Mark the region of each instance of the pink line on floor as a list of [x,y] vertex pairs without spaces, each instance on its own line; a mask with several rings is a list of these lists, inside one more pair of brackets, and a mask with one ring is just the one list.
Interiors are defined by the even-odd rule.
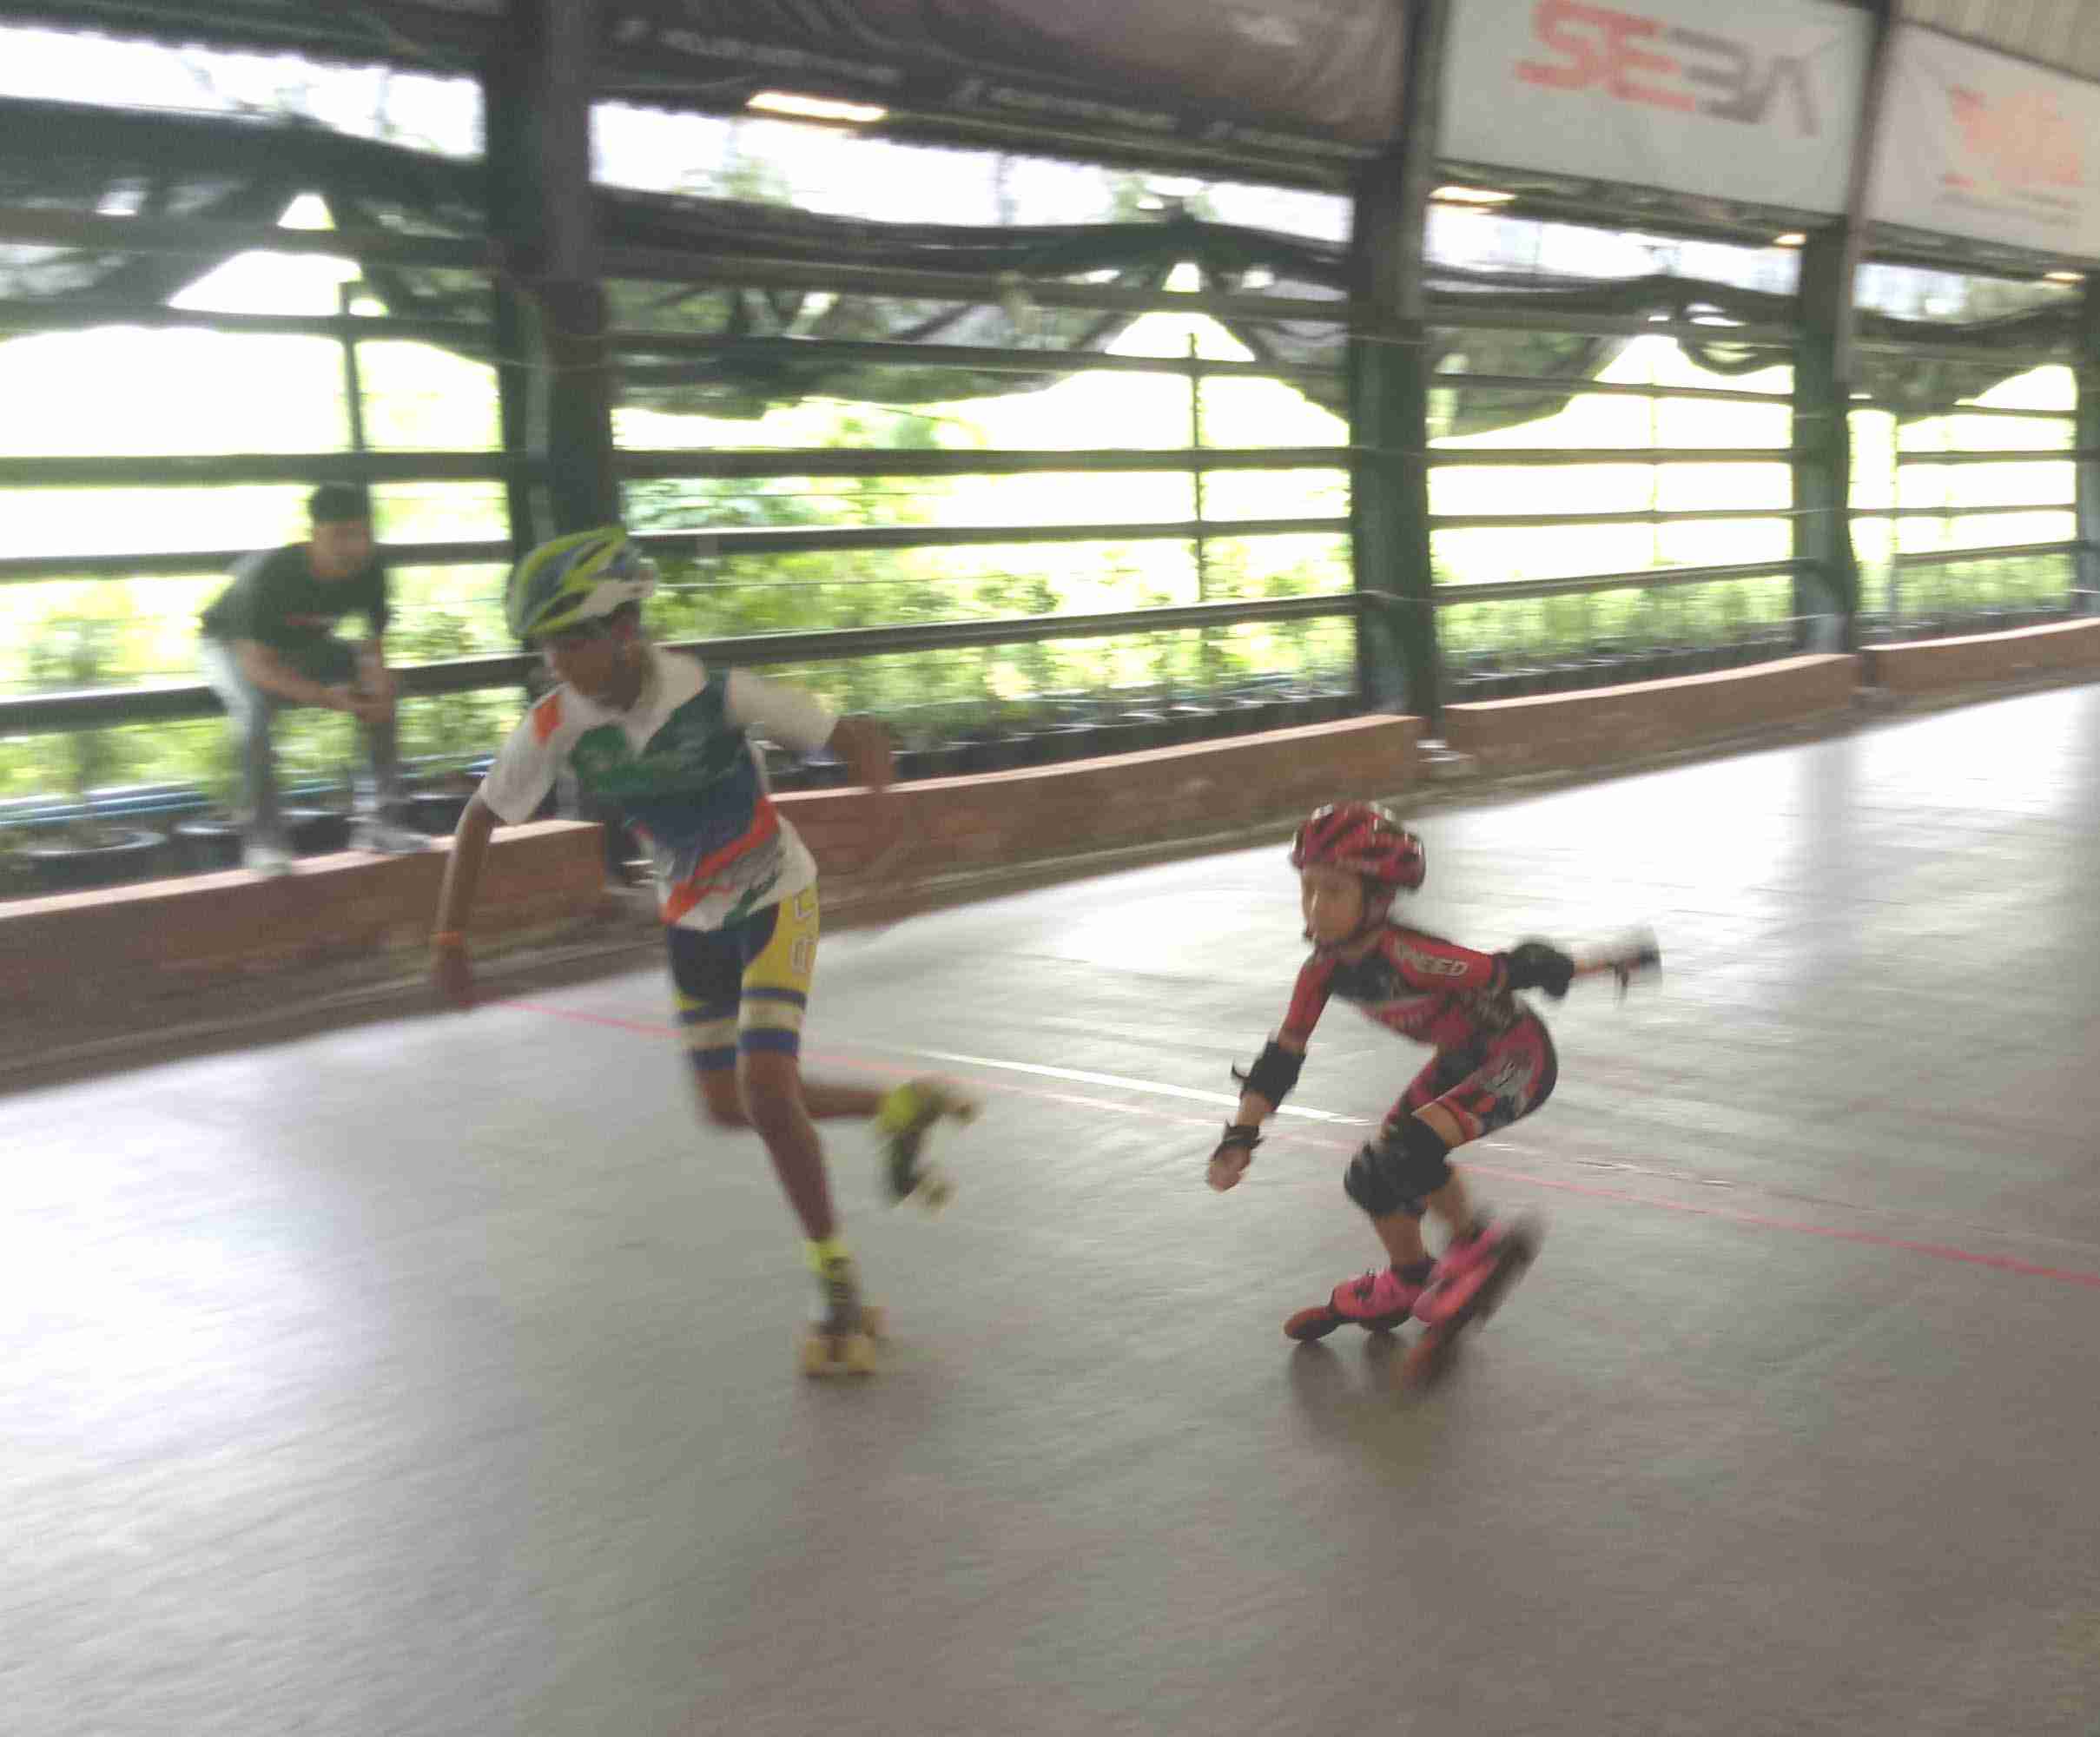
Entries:
[[[1693,1203],[1667,1199],[1469,1162],[1467,1170],[1501,1180],[1567,1193],[1914,1254],[1932,1258],[2100,1290],[2100,1273],[2046,1266],[2011,1257],[1987,1254],[1945,1244],[1930,1243]],[[1003,1078],[987,1078],[981,1073],[968,1076],[970,1085],[1005,1095],[1063,1103],[1192,1126],[1199,1125],[1194,1117],[1098,1099],[1016,1086]],[[594,1014],[538,1002],[505,1001],[488,1004],[654,1037],[676,1037],[675,1026]],[[822,1064],[901,1078],[920,1070],[905,1066],[828,1054],[812,1058]],[[1278,1131],[1278,1138],[1293,1142],[1350,1151],[1355,1144],[1294,1128]]]

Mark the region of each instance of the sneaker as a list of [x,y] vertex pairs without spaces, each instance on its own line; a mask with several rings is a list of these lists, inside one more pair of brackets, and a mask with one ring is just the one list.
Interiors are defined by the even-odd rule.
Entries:
[[1375,1331],[1397,1325],[1410,1315],[1426,1287],[1406,1281],[1396,1269],[1390,1266],[1370,1271],[1334,1288],[1329,1307],[1342,1318]]
[[895,1204],[916,1197],[930,1212],[946,1205],[954,1188],[944,1174],[923,1162],[923,1148],[928,1133],[943,1116],[967,1122],[978,1113],[978,1104],[946,1081],[919,1078],[895,1087],[884,1095],[875,1119],[882,1134],[886,1184]]
[[242,866],[248,873],[265,877],[281,877],[292,874],[293,855],[287,849],[276,844],[250,842],[242,847]]
[[351,840],[353,849],[386,855],[419,854],[429,849],[432,841],[428,835],[405,827],[376,819],[367,819],[357,823]]

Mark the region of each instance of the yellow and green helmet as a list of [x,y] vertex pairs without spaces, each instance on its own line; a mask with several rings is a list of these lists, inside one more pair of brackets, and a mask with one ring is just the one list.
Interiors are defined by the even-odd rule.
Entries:
[[514,637],[528,644],[556,632],[604,618],[627,602],[645,599],[657,587],[655,565],[637,552],[622,527],[612,525],[558,538],[538,545],[518,562],[509,580],[506,599],[508,622]]

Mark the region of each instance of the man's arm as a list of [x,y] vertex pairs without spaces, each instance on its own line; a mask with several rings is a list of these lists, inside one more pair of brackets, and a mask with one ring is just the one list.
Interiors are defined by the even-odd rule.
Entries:
[[254,639],[234,639],[230,647],[242,674],[261,689],[287,701],[337,710],[349,710],[351,703],[347,690],[331,687],[302,674],[267,645]]
[[387,666],[383,633],[375,631],[372,637],[359,645],[356,655],[360,686],[364,694],[376,699],[391,702],[396,696],[398,684],[395,677]]

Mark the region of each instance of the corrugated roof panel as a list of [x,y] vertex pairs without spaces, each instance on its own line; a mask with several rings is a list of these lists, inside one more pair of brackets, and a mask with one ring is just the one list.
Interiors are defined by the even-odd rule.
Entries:
[[2100,0],[1902,0],[1902,16],[1907,22],[1931,26],[2091,79],[2100,80]]

